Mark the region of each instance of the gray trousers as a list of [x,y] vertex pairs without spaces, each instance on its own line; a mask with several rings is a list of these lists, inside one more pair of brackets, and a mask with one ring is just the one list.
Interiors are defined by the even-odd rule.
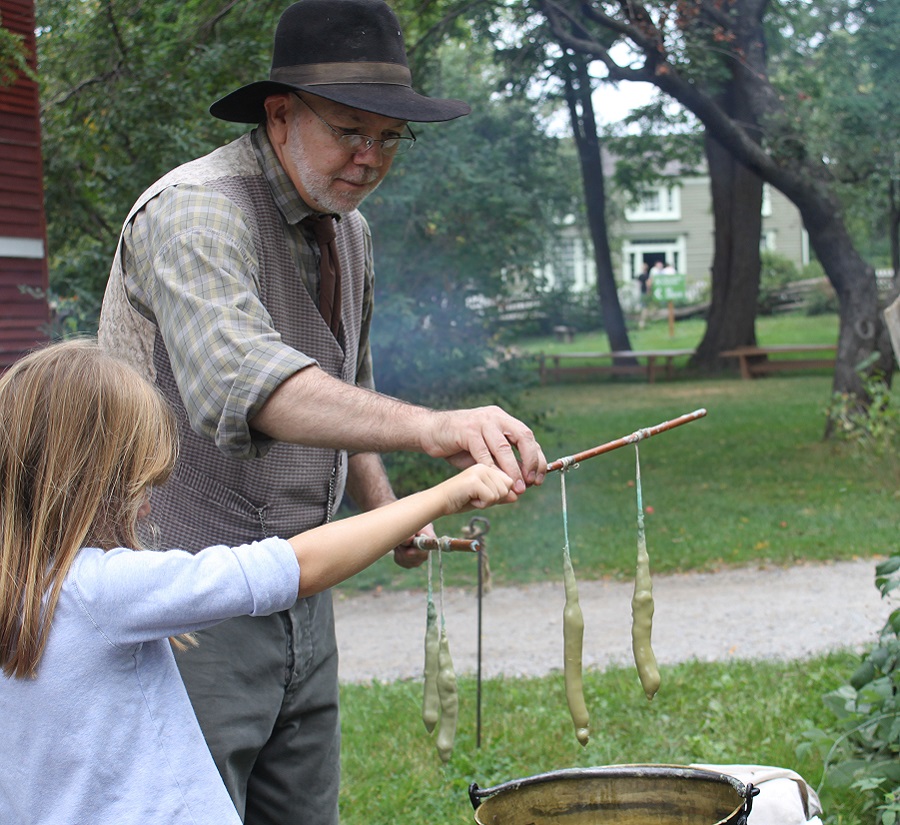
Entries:
[[246,825],[338,825],[338,793],[340,781],[340,726],[338,700],[338,663],[331,595],[330,591],[299,601],[291,609],[264,618],[238,617],[197,634],[199,646],[177,654],[178,664],[206,741],[236,807]]

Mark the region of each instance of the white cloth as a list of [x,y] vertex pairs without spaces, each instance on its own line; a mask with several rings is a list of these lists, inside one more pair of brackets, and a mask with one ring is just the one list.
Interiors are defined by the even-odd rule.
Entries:
[[28,825],[240,825],[240,819],[211,758],[177,669],[168,637],[203,628],[239,614],[264,615],[289,607],[297,598],[300,572],[291,545],[279,538],[235,548],[213,547],[194,555],[177,550],[164,552],[82,549],[66,577],[36,679],[14,679],[0,675],[0,824]]
[[896,358],[900,361],[900,297],[897,297],[884,311],[883,316],[888,329],[894,352]]
[[730,764],[721,765],[707,764],[696,764],[691,767],[701,768],[732,776],[746,785],[750,784],[759,789],[759,794],[753,797],[749,822],[753,825],[805,825],[809,823],[822,824],[819,815],[823,812],[817,794],[800,775],[789,769],[771,766]]

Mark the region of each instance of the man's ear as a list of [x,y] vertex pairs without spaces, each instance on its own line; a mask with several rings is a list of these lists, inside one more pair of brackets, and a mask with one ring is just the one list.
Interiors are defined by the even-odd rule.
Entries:
[[266,113],[266,122],[267,130],[270,140],[276,145],[282,145],[287,142],[288,130],[288,122],[290,117],[291,107],[290,95],[286,93],[267,96],[264,102]]

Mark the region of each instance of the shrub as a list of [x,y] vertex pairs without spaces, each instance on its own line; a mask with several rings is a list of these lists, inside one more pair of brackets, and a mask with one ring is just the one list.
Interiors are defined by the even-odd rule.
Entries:
[[835,314],[839,312],[839,302],[836,293],[827,281],[825,281],[811,289],[807,296],[804,308],[805,314],[809,316]]
[[877,371],[866,373],[879,356],[874,352],[869,358],[856,367],[863,381],[865,398],[859,398],[855,393],[835,393],[826,413],[835,437],[859,447],[861,451],[879,455],[896,454],[900,443],[900,413],[892,402],[891,389],[885,376]]
[[827,278],[823,268],[819,262],[814,260],[804,266],[801,275],[802,280],[815,284],[810,290],[806,297],[804,311],[806,315],[811,316],[829,314],[837,314],[839,310],[839,303],[836,292]]
[[757,304],[759,314],[765,315],[772,314],[779,305],[785,303],[784,292],[787,285],[800,279],[800,272],[792,261],[785,256],[764,249],[761,254],[760,286]]
[[[807,741],[799,750],[817,747],[824,754],[825,770],[823,782],[858,790],[864,799],[864,810],[873,812],[873,821],[879,825],[894,825],[900,821],[900,608],[891,613],[874,646],[864,657],[847,684],[825,695],[824,702],[836,717],[834,730],[811,729],[805,733]],[[900,556],[896,555],[876,566],[875,582],[883,597],[900,587]]]

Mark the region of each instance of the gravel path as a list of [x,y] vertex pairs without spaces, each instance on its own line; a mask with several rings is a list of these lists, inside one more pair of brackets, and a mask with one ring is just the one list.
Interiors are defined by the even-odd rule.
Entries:
[[[714,573],[654,576],[655,611],[652,646],[661,665],[693,659],[708,661],[735,659],[798,659],[845,647],[859,649],[872,642],[899,601],[883,600],[874,583],[875,561],[869,559],[820,565],[801,565],[790,568],[746,568]],[[335,610],[340,651],[340,679],[344,682],[390,681],[422,677],[425,592],[382,592],[351,596],[336,594]],[[564,593],[561,581],[518,588],[496,587],[482,599],[482,676],[539,676],[560,669],[562,653],[562,612]],[[584,664],[590,668],[630,664],[630,603],[633,586],[630,582],[599,581],[578,583],[585,620]],[[475,590],[449,589],[443,594],[446,622],[456,673],[475,674],[477,666],[478,600]]]

